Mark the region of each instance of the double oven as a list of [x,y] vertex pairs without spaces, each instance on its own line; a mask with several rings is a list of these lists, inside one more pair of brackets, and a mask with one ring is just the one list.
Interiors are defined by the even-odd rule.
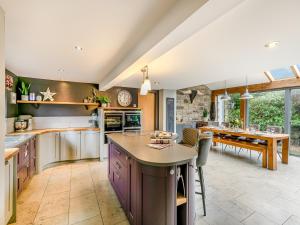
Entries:
[[119,111],[121,112],[116,111],[112,112],[113,111],[106,111],[108,112],[104,112],[104,131],[107,132],[121,132],[129,130],[140,130],[141,128],[141,112],[139,111]]
[[141,111],[140,110],[132,111],[113,111],[100,109],[98,112],[99,120],[99,124],[101,129],[100,134],[101,132],[100,141],[100,159],[102,160],[108,156],[108,145],[107,134],[112,133],[118,132],[135,131],[140,131],[142,127],[141,123],[142,115]]

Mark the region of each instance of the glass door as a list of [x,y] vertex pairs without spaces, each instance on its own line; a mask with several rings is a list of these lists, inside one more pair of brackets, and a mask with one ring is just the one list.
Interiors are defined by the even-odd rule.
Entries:
[[291,114],[290,133],[290,154],[296,155],[300,156],[300,89],[295,89],[291,90]]

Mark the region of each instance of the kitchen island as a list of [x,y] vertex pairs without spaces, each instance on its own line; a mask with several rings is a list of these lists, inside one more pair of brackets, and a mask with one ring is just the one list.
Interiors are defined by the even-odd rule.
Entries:
[[195,214],[194,166],[194,161],[197,155],[195,149],[189,148],[175,143],[168,147],[161,150],[154,149],[147,146],[150,141],[150,134],[137,133],[113,133],[107,135],[109,142],[109,152],[108,175],[110,181],[127,216],[131,225],[190,225],[194,224]]

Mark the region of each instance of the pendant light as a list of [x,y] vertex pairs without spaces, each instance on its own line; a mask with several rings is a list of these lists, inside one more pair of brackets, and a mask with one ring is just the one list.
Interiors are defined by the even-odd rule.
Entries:
[[226,101],[232,100],[230,99],[232,98],[228,95],[227,90],[226,79],[225,81],[225,90],[224,94],[221,98],[221,100]]
[[241,99],[248,100],[246,99],[251,99],[254,97],[249,93],[248,88],[248,79],[246,75],[246,88],[244,94],[239,98]]
[[143,82],[141,86],[140,93],[140,95],[147,95],[148,91],[152,90],[151,89],[151,82],[149,78],[148,71],[148,66],[145,66],[145,67],[141,69],[141,70],[143,74]]

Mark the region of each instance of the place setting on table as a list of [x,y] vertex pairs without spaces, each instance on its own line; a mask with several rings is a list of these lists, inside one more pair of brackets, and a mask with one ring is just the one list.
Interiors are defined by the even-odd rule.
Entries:
[[179,136],[175,133],[163,131],[154,131],[154,132],[150,134],[150,143],[146,144],[151,148],[152,148],[156,149],[161,150],[168,147],[172,145],[178,137]]

